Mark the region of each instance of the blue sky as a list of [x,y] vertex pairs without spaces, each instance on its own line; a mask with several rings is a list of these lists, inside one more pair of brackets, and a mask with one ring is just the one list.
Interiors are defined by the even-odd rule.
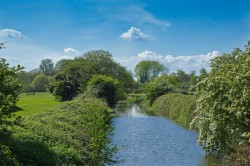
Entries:
[[73,58],[87,51],[101,49],[110,51],[116,61],[132,70],[139,61],[147,59],[154,60],[158,60],[169,68],[171,72],[182,69],[189,73],[192,69],[198,71],[202,67],[209,69],[208,63],[210,59],[222,53],[230,52],[235,48],[244,46],[250,38],[250,0],[141,0],[43,0],[39,1],[35,0],[0,0],[0,42],[5,42],[6,49],[0,50],[0,56],[8,60],[11,65],[21,64],[28,70],[37,68],[43,58],[50,58],[56,61],[63,58]]

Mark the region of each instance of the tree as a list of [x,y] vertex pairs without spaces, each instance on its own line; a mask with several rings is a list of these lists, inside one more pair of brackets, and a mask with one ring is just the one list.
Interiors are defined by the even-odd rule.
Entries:
[[56,64],[54,69],[55,73],[56,73],[62,70],[63,67],[67,67],[65,66],[73,60],[70,59],[63,59],[59,60]]
[[116,104],[118,100],[117,91],[118,93],[118,84],[119,84],[118,80],[108,76],[100,75],[94,75],[90,80],[88,83],[88,91],[92,93],[95,97],[100,98],[102,98],[106,100],[109,107],[114,107]]
[[198,78],[198,81],[201,81],[207,77],[208,77],[209,73],[205,70],[207,69],[202,68],[201,70],[200,68],[200,74]]
[[[0,61],[0,126],[3,122],[3,119],[7,118],[5,117],[10,117],[12,112],[15,111],[16,107],[16,103],[18,99],[18,96],[21,92],[22,87],[20,82],[16,75],[17,72],[23,69],[19,65],[15,67],[9,67],[9,65],[10,64],[6,63],[6,60],[1,58]],[[2,46],[4,45],[0,45],[0,48],[4,47]]]
[[77,96],[79,93],[79,84],[75,77],[72,76],[65,73],[60,73],[56,75],[55,74],[54,79],[48,89],[49,89],[49,92],[53,94],[58,100],[63,101],[71,100],[72,98]]
[[33,80],[34,80],[34,78],[39,74],[37,73],[33,73],[33,71],[28,72],[24,71],[21,71],[17,73],[17,77],[19,78],[21,83],[22,83],[23,87],[23,90],[21,91],[26,92],[33,92],[34,90],[33,85],[31,85]]
[[54,74],[54,64],[52,60],[53,59],[43,59],[41,62],[40,67],[39,65],[40,72],[48,76],[50,76]]
[[168,70],[165,66],[161,64],[157,61],[153,61],[145,60],[146,61],[142,61],[137,64],[134,71],[138,79],[141,83],[149,82],[152,79],[161,75],[166,74],[167,74]]
[[145,91],[147,99],[149,99],[150,103],[150,105],[152,105],[155,99],[164,94],[172,92],[175,88],[175,87],[171,82],[171,77],[167,76],[162,76],[155,78],[150,82],[145,85]]
[[197,103],[196,115],[192,123],[199,131],[199,136],[198,140],[199,144],[203,146],[207,152],[207,153],[222,156],[230,153],[237,148],[238,145],[244,145],[250,147],[250,110],[249,112],[250,104],[250,53],[249,42],[244,51],[236,48],[231,54],[224,54],[211,60],[211,71],[209,75],[196,85],[197,92],[200,96]]
[[[58,91],[57,96],[61,94],[61,95],[65,94],[62,87],[55,87],[60,86],[65,83],[68,84],[70,81],[70,86],[74,87],[72,90],[72,94],[76,95],[85,92],[87,89],[87,82],[91,79],[93,75],[104,75],[109,76],[116,79],[120,82],[119,90],[117,95],[121,98],[124,96],[124,92],[131,92],[134,87],[134,81],[132,77],[126,69],[126,68],[122,66],[118,63],[113,60],[112,56],[109,52],[101,50],[91,51],[86,53],[82,56],[76,58],[67,62],[58,70],[53,83],[49,91],[53,92],[52,88],[53,89],[60,89],[63,91]],[[68,80],[62,80],[63,78]],[[58,80],[61,83],[57,83]],[[67,88],[64,90],[68,91]]]
[[81,57],[86,60],[86,66],[88,66],[87,69],[85,67],[85,71],[88,71],[92,78],[92,75],[106,75],[114,78],[119,80],[120,84],[120,88],[125,92],[131,92],[133,88],[134,81],[128,70],[124,67],[119,64],[112,59],[112,55],[107,51],[102,50],[99,50],[95,51],[90,51],[86,53]]
[[44,74],[40,74],[36,76],[32,82],[32,84],[34,88],[35,91],[38,92],[46,92],[48,87],[52,80],[52,77],[51,76],[47,76]]

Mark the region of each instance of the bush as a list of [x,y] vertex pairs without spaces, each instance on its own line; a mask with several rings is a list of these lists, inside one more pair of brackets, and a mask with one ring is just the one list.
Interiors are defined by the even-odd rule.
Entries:
[[154,79],[150,82],[145,85],[145,89],[146,97],[150,102],[150,105],[152,105],[152,104],[156,98],[160,96],[173,91],[174,89],[174,85],[172,85],[167,76],[162,76]]
[[87,90],[88,88],[88,92],[90,92],[96,97],[105,99],[108,105],[108,106],[113,107],[115,106],[118,100],[118,80],[115,79],[111,77],[102,75],[94,75],[90,80],[88,83]]

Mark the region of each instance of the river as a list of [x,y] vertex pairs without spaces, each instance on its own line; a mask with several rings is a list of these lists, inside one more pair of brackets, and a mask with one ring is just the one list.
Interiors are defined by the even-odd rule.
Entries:
[[206,157],[205,153],[201,147],[197,146],[197,132],[188,130],[165,118],[157,116],[151,116],[144,114],[141,106],[128,104],[119,104],[115,109],[118,115],[112,122],[115,128],[113,138],[113,144],[117,144],[120,149],[116,156],[121,160],[125,161],[115,165],[120,166],[208,166],[213,165],[220,166],[222,165],[220,160],[215,160],[214,158]]

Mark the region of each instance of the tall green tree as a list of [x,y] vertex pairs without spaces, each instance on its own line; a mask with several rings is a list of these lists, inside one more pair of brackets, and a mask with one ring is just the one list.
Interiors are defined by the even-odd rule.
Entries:
[[58,61],[57,62],[55,65],[54,69],[55,73],[57,73],[62,70],[63,67],[67,67],[65,66],[70,63],[72,60],[70,59],[62,59]]
[[[71,92],[72,92],[70,96],[75,95],[82,93],[87,90],[87,82],[91,79],[93,75],[106,75],[118,80],[120,83],[120,87],[119,94],[120,98],[124,96],[124,92],[131,92],[134,87],[134,81],[132,77],[126,69],[126,68],[122,66],[118,63],[113,60],[112,56],[109,52],[101,50],[91,51],[84,54],[83,56],[77,57],[73,60],[68,61],[59,69],[54,77],[54,81],[50,89],[50,91],[57,96],[63,96],[69,93],[68,87],[61,86],[65,83],[70,85],[68,86],[72,88]],[[68,80],[62,80],[66,78]],[[56,91],[59,90],[61,91]],[[66,97],[61,97],[64,98]]]
[[54,74],[54,64],[52,60],[53,59],[45,59],[41,60],[41,63],[39,67],[41,73],[45,74],[46,75],[50,76]]
[[137,64],[134,71],[135,71],[135,74],[138,80],[142,83],[148,82],[152,79],[161,75],[166,74],[168,73],[168,69],[157,61],[144,60],[146,61],[142,61]]
[[[9,67],[9,65],[10,64],[6,63],[6,60],[2,58],[0,58],[0,126],[3,122],[3,119],[7,118],[5,117],[10,117],[12,112],[16,109],[16,103],[18,99],[18,96],[21,92],[22,86],[19,80],[16,75],[17,72],[23,69],[19,65],[15,67]],[[1,44],[0,47],[0,49],[3,48],[3,44]]]
[[219,155],[223,156],[231,152],[239,145],[245,145],[249,147],[250,143],[250,102],[250,42],[244,50],[236,49],[231,53],[222,55],[213,59],[211,62],[211,71],[209,75],[197,84],[197,91],[200,96],[197,103],[196,116],[191,124],[199,129],[199,137],[198,141],[200,145],[202,145],[209,154]]

